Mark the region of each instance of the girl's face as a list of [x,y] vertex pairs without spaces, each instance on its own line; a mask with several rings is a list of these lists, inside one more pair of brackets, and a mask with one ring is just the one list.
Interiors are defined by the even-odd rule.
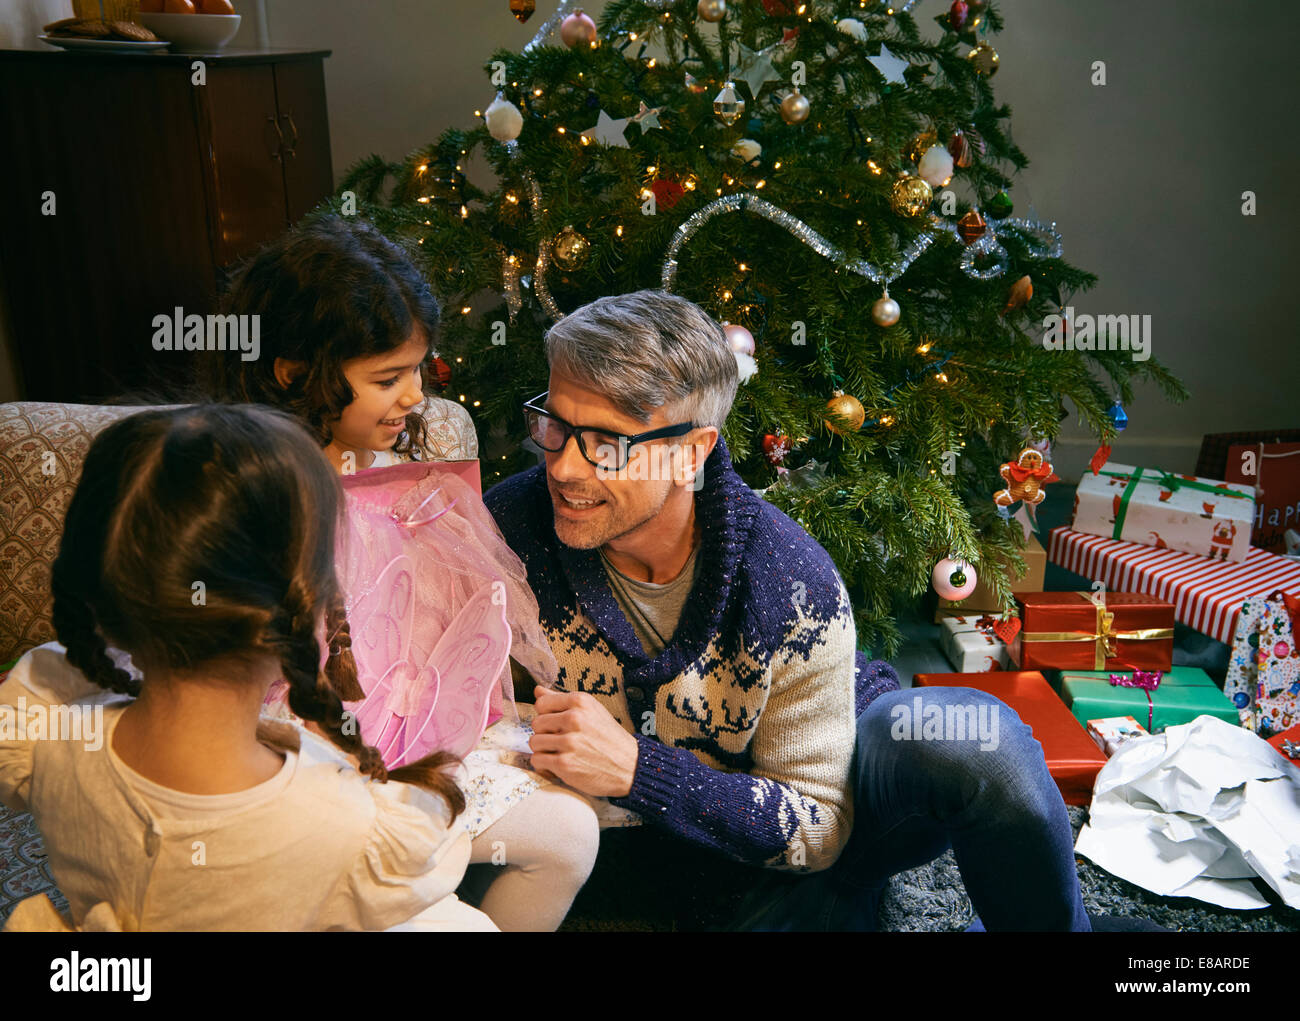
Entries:
[[373,458],[370,452],[391,449],[405,427],[405,416],[423,400],[421,367],[429,356],[429,345],[423,334],[417,329],[403,346],[383,354],[350,360],[343,364],[344,374],[355,397],[336,421],[330,423],[333,439],[326,452],[339,468],[347,452],[355,454],[353,467],[358,470],[368,467]]

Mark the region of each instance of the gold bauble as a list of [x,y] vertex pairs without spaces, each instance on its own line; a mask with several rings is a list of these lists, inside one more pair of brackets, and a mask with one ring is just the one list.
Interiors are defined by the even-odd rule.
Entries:
[[825,420],[827,427],[838,435],[843,435],[847,431],[857,431],[865,420],[865,409],[857,398],[838,391],[827,403],[825,408],[834,418]]
[[933,130],[927,130],[911,139],[904,151],[904,155],[912,164],[919,164],[921,158],[928,149],[937,144],[937,133]]
[[590,242],[571,226],[566,226],[555,238],[552,245],[552,256],[556,265],[565,272],[571,272],[579,269],[586,263],[590,250]]
[[784,122],[789,125],[796,125],[806,120],[810,112],[810,104],[807,98],[796,88],[780,103],[780,114]]
[[918,176],[904,175],[895,182],[891,195],[891,207],[899,216],[918,217],[924,215],[928,210],[933,198],[933,193],[929,184]]
[[697,7],[697,13],[700,19],[707,22],[714,23],[722,21],[727,11],[725,0],[699,0]]
[[999,57],[996,51],[986,43],[980,43],[966,55],[977,73],[991,78],[996,73],[999,63]]

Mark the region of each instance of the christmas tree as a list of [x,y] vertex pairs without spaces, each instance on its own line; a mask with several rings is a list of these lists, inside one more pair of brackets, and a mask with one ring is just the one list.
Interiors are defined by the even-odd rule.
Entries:
[[[1055,350],[1045,342],[1045,320],[1096,279],[1064,261],[1055,227],[1015,215],[1010,176],[1028,161],[1007,135],[1008,107],[996,103],[991,85],[999,61],[990,41],[1003,22],[993,4],[959,0],[926,24],[911,15],[916,1],[830,0],[611,0],[597,24],[564,0],[521,53],[497,51],[486,64],[484,124],[447,132],[395,164],[374,156],[351,169],[330,205],[334,211],[369,217],[390,236],[408,239],[446,308],[443,350],[450,397],[468,406],[484,439],[484,487],[537,462],[523,441],[521,403],[547,387],[543,333],[558,316],[602,295],[660,286],[696,301],[728,328],[744,380],[723,434],[742,476],[810,532],[832,555],[851,593],[862,645],[887,656],[898,647],[897,612],[926,589],[936,564],[950,558],[971,564],[1009,608],[1008,571],[1022,569],[1023,528],[992,495],[1006,486],[998,470],[1032,443],[1050,444],[1071,406],[1103,445],[1114,438],[1136,378],[1152,379],[1173,400],[1186,393],[1156,360],[1137,361],[1125,350]],[[468,183],[463,167],[477,153],[489,159],[498,183],[487,192]],[[521,21],[533,0],[510,0]]]

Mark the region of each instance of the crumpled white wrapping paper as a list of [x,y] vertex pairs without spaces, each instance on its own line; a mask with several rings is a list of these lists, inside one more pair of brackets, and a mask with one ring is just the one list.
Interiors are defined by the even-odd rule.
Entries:
[[1258,875],[1291,907],[1300,908],[1300,769],[1255,734],[1206,715],[1187,724],[1170,727],[1161,734],[1124,741],[1097,776],[1089,819],[1076,841],[1076,852],[1113,874],[1160,895],[1187,896],[1237,910],[1264,908],[1269,904],[1250,880]]

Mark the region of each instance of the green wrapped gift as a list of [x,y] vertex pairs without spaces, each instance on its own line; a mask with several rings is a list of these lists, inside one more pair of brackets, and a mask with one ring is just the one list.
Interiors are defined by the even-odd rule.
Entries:
[[[1152,733],[1170,726],[1188,723],[1200,715],[1209,715],[1235,725],[1239,724],[1238,710],[1202,669],[1189,667],[1175,667],[1161,673],[1158,684],[1148,689],[1155,672],[1109,671],[1062,671],[1060,682],[1061,697],[1079,722],[1086,727],[1089,720],[1120,716],[1130,716],[1147,727]],[[1111,677],[1119,678],[1124,683],[1112,684]]]

